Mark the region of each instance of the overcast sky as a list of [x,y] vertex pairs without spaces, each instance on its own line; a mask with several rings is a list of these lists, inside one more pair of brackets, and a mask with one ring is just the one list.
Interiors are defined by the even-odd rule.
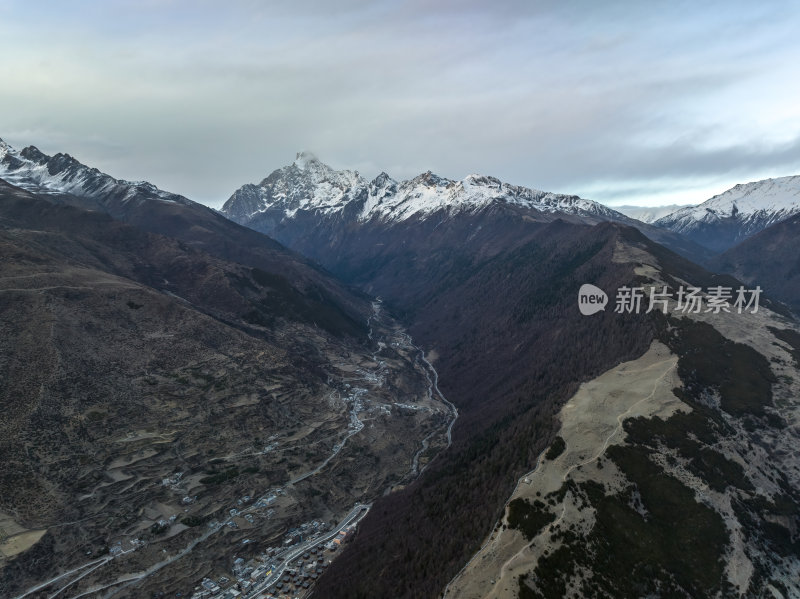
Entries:
[[141,179],[217,207],[237,188],[293,161],[296,150],[309,150],[333,167],[356,169],[369,178],[384,170],[398,180],[429,170],[457,180],[471,173],[491,174],[511,183],[581,196],[610,204],[697,203],[740,182],[800,173],[800,8],[793,2],[631,2],[442,1],[288,0],[284,1],[120,0],[53,2],[0,0],[0,138],[17,147],[35,145],[47,153],[65,152],[120,179]]

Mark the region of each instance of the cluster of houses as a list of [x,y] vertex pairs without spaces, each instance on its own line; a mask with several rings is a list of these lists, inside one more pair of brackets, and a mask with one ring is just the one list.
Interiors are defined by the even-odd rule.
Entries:
[[[269,548],[257,557],[248,561],[236,556],[232,565],[232,580],[222,575],[216,580],[204,578],[190,599],[299,599],[307,597],[332,560],[334,552],[354,534],[359,521],[367,512],[370,506],[357,503],[346,519],[347,527],[343,523],[332,531],[329,525],[321,521],[314,520],[287,531],[280,546]],[[236,507],[229,511],[232,518],[241,515]],[[250,502],[251,497],[242,497],[241,506]],[[251,539],[243,539],[242,544],[250,544]]]
[[242,558],[236,558],[232,567],[235,582],[224,576],[216,580],[205,578],[192,596],[192,599],[280,599],[287,597],[295,597],[308,591],[322,574],[329,564],[321,547],[314,547],[288,565],[280,579],[275,582],[269,590],[258,592],[254,591],[257,585],[272,576],[275,564],[252,559],[249,563]]
[[277,572],[283,555],[302,542],[307,534],[312,540],[327,526],[322,522],[313,520],[287,532],[283,547],[270,548],[257,559],[247,561],[240,557],[235,558],[232,568],[234,582],[225,575],[216,580],[205,577],[190,599],[281,599],[302,596],[309,591],[328,566],[330,559],[325,554],[325,549],[335,550],[346,538],[352,528],[342,531],[324,547],[320,544],[313,546],[284,566],[280,578],[270,580]]
[[313,547],[289,565],[280,579],[274,585],[272,590],[277,598],[287,594],[291,595],[307,592],[319,578],[327,567],[329,563],[324,554],[324,550],[320,547]]

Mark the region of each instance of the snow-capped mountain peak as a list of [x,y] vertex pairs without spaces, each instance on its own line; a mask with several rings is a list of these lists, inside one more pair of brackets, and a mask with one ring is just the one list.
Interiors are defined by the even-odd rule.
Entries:
[[654,224],[689,236],[702,245],[718,251],[722,251],[771,225],[800,212],[800,176],[788,176],[736,185],[730,189],[698,205],[682,208],[655,221]]
[[226,203],[222,211],[228,217],[241,222],[259,213],[272,208],[279,208],[289,217],[294,216],[299,211],[319,211],[330,213],[341,210],[370,184],[356,171],[344,170],[338,171],[321,162],[309,151],[298,152],[294,162],[289,166],[278,169],[257,184],[247,184],[236,191]]
[[380,188],[384,188],[392,184],[396,185],[397,182],[393,179],[385,172],[381,172],[377,177],[370,182],[370,187]]
[[502,182],[495,177],[476,174],[469,174],[463,181],[464,186],[490,188],[494,188],[498,190],[502,190]]
[[735,217],[743,217],[760,213],[770,213],[778,215],[784,213],[795,213],[800,207],[800,176],[787,176],[742,184],[738,184],[721,194],[717,195],[698,205],[682,208],[661,219],[665,221],[690,217],[697,220],[705,220]]
[[298,168],[303,170],[307,169],[310,165],[321,164],[317,157],[311,152],[307,151],[301,151],[296,154],[296,158],[293,164]]

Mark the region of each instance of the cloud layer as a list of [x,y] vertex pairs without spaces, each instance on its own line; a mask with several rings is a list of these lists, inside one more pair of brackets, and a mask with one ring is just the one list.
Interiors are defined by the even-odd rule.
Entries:
[[609,203],[644,204],[700,201],[739,182],[800,172],[800,80],[795,73],[800,60],[800,12],[790,3],[486,2],[392,2],[252,1],[124,0],[42,3],[0,0],[0,35],[4,49],[0,65],[0,137],[16,145],[34,144],[47,152],[65,151],[120,178],[147,180],[205,203],[219,206],[241,183],[257,181],[291,160],[298,149],[309,149],[335,167],[357,169],[369,177],[383,170],[400,179],[428,170],[457,179],[475,171],[536,188],[577,194]]

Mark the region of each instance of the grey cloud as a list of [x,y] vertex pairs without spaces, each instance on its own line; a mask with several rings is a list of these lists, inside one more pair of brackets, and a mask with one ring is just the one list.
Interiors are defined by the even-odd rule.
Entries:
[[[793,32],[799,16],[784,3],[706,5],[627,2],[409,2],[261,2],[241,0],[229,3],[152,0],[84,4],[86,12],[55,9],[52,17],[14,3],[23,19],[2,19],[0,32],[9,42],[11,58],[0,65],[0,136],[18,144],[34,143],[47,152],[67,151],[120,177],[146,180],[216,206],[241,184],[257,180],[293,159],[296,149],[310,149],[337,168],[361,168],[368,177],[384,169],[400,179],[431,169],[453,178],[480,171],[516,183],[563,192],[603,188],[604,198],[636,199],[633,191],[697,185],[697,180],[741,177],[770,168],[797,169],[797,142],[779,144],[776,140],[800,135],[800,107],[772,128],[756,131],[722,116],[717,108],[738,100],[749,86],[763,85],[760,110],[771,111],[788,85],[767,76],[800,47]],[[38,43],[25,46],[35,27]]]

